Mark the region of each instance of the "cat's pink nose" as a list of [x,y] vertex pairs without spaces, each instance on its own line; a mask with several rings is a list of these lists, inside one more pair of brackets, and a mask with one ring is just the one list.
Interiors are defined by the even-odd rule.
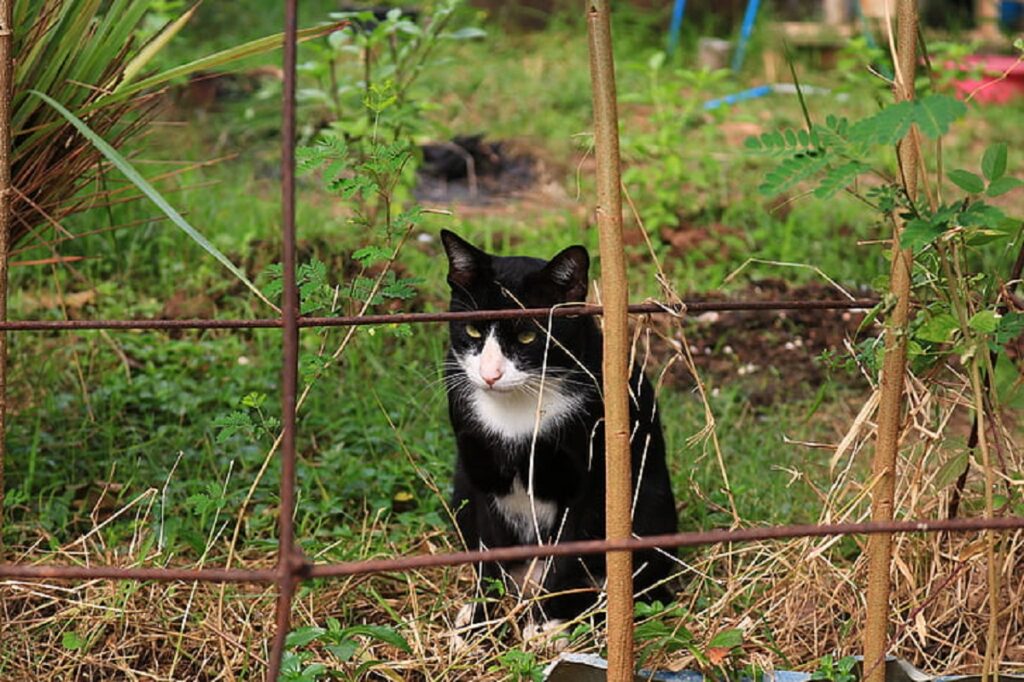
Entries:
[[496,368],[491,371],[487,373],[482,373],[481,377],[485,382],[489,386],[493,386],[504,375],[500,368]]

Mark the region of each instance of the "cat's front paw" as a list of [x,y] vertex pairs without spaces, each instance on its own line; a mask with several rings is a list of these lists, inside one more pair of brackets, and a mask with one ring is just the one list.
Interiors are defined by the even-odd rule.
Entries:
[[523,643],[532,648],[560,653],[567,647],[569,642],[566,621],[559,619],[552,619],[538,623],[530,623],[523,628]]

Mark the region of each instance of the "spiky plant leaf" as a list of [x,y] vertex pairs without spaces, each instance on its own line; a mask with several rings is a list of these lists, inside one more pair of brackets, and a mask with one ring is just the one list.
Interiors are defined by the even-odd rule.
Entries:
[[[280,34],[254,41],[132,83],[133,70],[142,69],[184,21],[184,17],[174,22],[156,40],[149,43],[150,51],[135,44],[135,34],[152,1],[148,0],[15,0],[13,10],[14,85],[11,106],[13,200],[10,242],[14,246],[37,225],[58,223],[78,210],[103,204],[109,195],[88,190],[104,167],[101,154],[54,109],[29,93],[30,88],[46,94],[85,121],[92,130],[115,148],[120,148],[144,128],[156,102],[155,91],[173,80],[202,69],[223,68],[242,58],[275,50],[284,42]],[[306,40],[335,31],[341,24],[337,23],[300,31],[300,40]]]
[[161,52],[164,48],[192,18],[201,3],[197,1],[177,18],[170,22],[151,39],[133,59],[126,64],[120,81],[122,86],[133,80],[147,65],[153,58]]
[[[98,107],[117,102],[137,93],[150,89],[161,87],[170,82],[200,71],[218,69],[243,59],[272,51],[283,47],[285,34],[279,33],[242,44],[170,69],[132,84],[125,85],[112,94],[101,98],[97,103]],[[327,35],[344,27],[349,22],[336,22],[331,24],[299,30],[297,34],[300,43]]]
[[142,192],[177,226],[202,248],[222,264],[258,297],[273,308],[277,309],[249,279],[221,252],[199,232],[186,221],[183,216],[167,202],[162,195],[135,170],[114,148],[93,131],[83,122],[59,103],[47,95],[33,90],[31,93],[41,98],[60,113],[70,123]]

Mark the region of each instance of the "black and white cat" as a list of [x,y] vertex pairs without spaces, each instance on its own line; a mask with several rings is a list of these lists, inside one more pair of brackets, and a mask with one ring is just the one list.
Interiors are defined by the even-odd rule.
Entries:
[[[449,413],[457,444],[453,504],[456,524],[466,544],[471,549],[604,538],[605,526],[605,479],[603,409],[601,393],[602,335],[591,317],[560,317],[552,319],[452,322],[445,376],[449,400]],[[440,233],[448,259],[452,311],[547,307],[586,300],[589,258],[584,246],[569,246],[549,261],[528,257],[492,257],[448,230]],[[632,477],[634,487],[633,532],[641,536],[676,532],[677,520],[654,391],[639,367],[634,367],[630,381]],[[543,631],[594,606],[607,574],[603,555],[563,557],[533,563],[483,563],[480,578],[504,581],[510,591],[526,597],[547,593],[538,601]],[[671,554],[660,549],[634,553],[634,587],[639,599],[669,601],[672,594],[665,584],[674,563]],[[480,608],[462,612],[456,624],[480,619]]]

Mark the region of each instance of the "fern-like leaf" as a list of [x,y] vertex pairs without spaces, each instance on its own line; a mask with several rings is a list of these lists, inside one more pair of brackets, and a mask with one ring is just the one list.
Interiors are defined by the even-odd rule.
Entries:
[[877,144],[890,145],[894,144],[906,135],[915,119],[915,107],[913,102],[905,101],[888,106],[870,117],[861,120],[853,124],[848,131],[848,137],[852,142],[866,146]]
[[826,153],[809,153],[800,154],[785,160],[767,174],[764,182],[758,189],[764,195],[773,195],[781,193],[825,168],[830,160]]
[[851,161],[828,170],[818,187],[814,191],[814,195],[818,198],[826,199],[831,197],[854,181],[857,176],[870,170],[870,166],[859,161]]
[[775,156],[792,154],[816,150],[817,145],[815,136],[805,130],[783,129],[783,130],[763,133],[759,136],[750,136],[745,141],[745,146],[749,151],[763,153]]
[[914,102],[915,108],[914,119],[923,134],[930,138],[935,139],[946,133],[952,123],[965,115],[967,111],[966,105],[960,100],[948,95],[929,95]]

